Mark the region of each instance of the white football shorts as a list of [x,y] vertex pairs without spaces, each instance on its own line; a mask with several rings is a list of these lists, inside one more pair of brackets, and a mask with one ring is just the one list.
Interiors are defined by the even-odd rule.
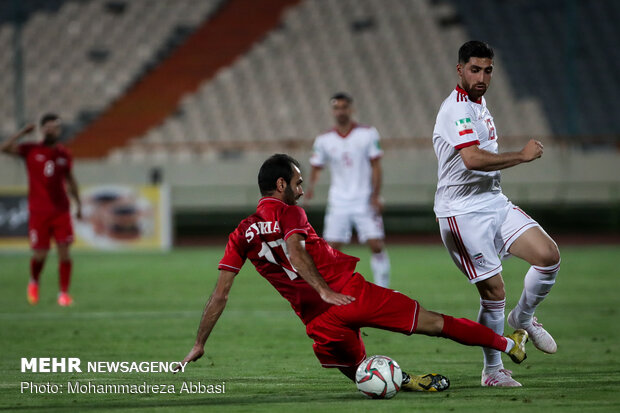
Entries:
[[508,251],[514,241],[529,228],[540,225],[523,211],[503,197],[494,204],[490,208],[471,213],[444,218],[439,218],[440,231],[443,242],[454,262],[472,284],[489,278],[501,272],[502,270],[501,260],[511,257]]
[[325,217],[324,224],[323,237],[326,241],[330,242],[349,243],[352,236],[352,228],[355,227],[359,243],[364,243],[370,239],[382,239],[385,237],[382,216],[375,211],[369,204],[367,207],[357,208],[344,208],[328,206]]

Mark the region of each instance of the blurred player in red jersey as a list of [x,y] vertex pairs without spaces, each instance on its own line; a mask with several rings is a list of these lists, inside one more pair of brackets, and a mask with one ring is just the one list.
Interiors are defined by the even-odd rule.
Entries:
[[67,191],[75,201],[77,208],[77,218],[81,219],[81,204],[78,191],[78,186],[72,171],[72,158],[66,148],[58,143],[62,130],[61,119],[56,114],[46,114],[41,118],[40,125],[43,138],[41,142],[16,144],[18,140],[35,129],[34,125],[28,125],[1,145],[2,152],[24,158],[29,179],[29,237],[33,255],[31,261],[31,275],[27,293],[29,304],[36,305],[39,299],[39,278],[49,250],[51,236],[55,239],[59,257],[59,286],[58,305],[69,306],[73,301],[68,292],[71,278],[72,262],[68,250],[73,240],[73,232],[70,214],[70,206]]
[[[373,327],[410,335],[414,333],[448,338],[463,344],[489,347],[508,353],[512,360],[518,363],[525,359],[524,345],[528,335],[523,329],[503,338],[488,328],[467,319],[459,319],[425,310],[418,302],[399,292],[367,282],[355,269],[358,258],[347,255],[329,246],[327,242],[318,236],[308,221],[304,210],[295,204],[303,194],[299,163],[288,155],[278,154],[265,160],[257,177],[262,197],[255,213],[243,220],[229,237],[224,256],[219,264],[219,279],[203,313],[195,343],[183,362],[196,361],[203,355],[206,341],[224,309],[235,277],[248,257],[261,275],[268,280],[289,303],[305,325],[308,336],[314,340],[313,349],[323,367],[335,367],[353,381],[356,369],[367,356],[360,332],[361,327]],[[403,389],[411,391],[442,391],[449,387],[448,378],[438,374],[413,376],[403,373]]]

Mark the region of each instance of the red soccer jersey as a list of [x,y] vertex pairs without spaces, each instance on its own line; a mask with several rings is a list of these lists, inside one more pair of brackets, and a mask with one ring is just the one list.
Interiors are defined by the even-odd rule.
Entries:
[[288,300],[296,313],[305,324],[328,309],[332,305],[323,301],[318,294],[296,271],[289,260],[285,241],[293,234],[298,233],[305,237],[305,248],[312,258],[319,272],[334,291],[339,292],[353,275],[358,258],[347,255],[330,247],[325,240],[319,237],[308,221],[305,212],[301,207],[288,205],[276,198],[266,197],[260,200],[256,212],[241,222],[234,232],[230,234],[224,256],[219,264],[219,269],[238,273],[247,258],[251,260],[258,272],[272,284],[284,298]]
[[29,183],[29,212],[46,213],[59,213],[69,211],[69,202],[64,182],[72,168],[72,158],[68,151],[61,145],[49,146],[39,143],[25,143],[19,145],[19,153],[25,160]]

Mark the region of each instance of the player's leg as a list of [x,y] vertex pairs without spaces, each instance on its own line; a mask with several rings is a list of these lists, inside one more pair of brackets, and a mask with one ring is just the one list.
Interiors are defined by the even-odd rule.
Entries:
[[32,255],[30,263],[30,278],[27,290],[27,300],[32,305],[36,305],[39,300],[39,293],[40,275],[43,269],[47,256],[50,245],[50,231],[49,220],[41,214],[31,213],[29,220],[29,240],[32,251]]
[[316,317],[306,325],[306,333],[314,342],[312,347],[316,357],[324,368],[337,368],[350,380],[355,381],[355,375],[357,368],[366,357],[365,347],[359,329],[352,328],[344,323],[342,319],[333,314],[334,306],[327,311]]
[[[356,301],[352,305],[332,307],[327,312],[346,328],[373,327],[410,335],[416,328],[418,303],[405,295],[390,289],[384,288],[366,281],[360,274],[356,274],[345,287],[342,292],[356,297]],[[449,380],[443,375],[433,373],[418,375],[411,375],[403,370],[402,391],[429,391],[433,392],[446,390],[450,384]],[[361,361],[353,368],[341,368],[341,372],[349,377],[354,374]],[[340,332],[340,335],[334,335],[336,342],[340,341],[339,337],[346,336]],[[346,345],[351,348],[356,348],[355,344],[351,343]]]
[[[518,329],[503,338],[491,329],[483,325],[465,318],[457,318],[428,311],[420,307],[417,327],[414,333],[447,338],[467,346],[482,346],[484,350],[493,350],[496,354],[507,353],[513,362],[520,363],[526,358],[525,345],[529,337],[525,330]],[[522,386],[511,377],[512,372],[503,368],[500,357],[500,364],[496,369],[485,367],[482,374],[481,383],[484,386],[517,387]]]
[[62,306],[68,306],[72,304],[73,300],[69,293],[72,271],[72,260],[70,254],[70,246],[73,240],[73,232],[69,212],[58,217],[54,222],[54,234],[57,246],[59,261],[59,287],[58,304]]
[[373,274],[373,279],[376,284],[385,287],[389,287],[390,277],[390,272],[391,266],[389,257],[384,245],[384,239],[369,239],[367,243],[371,251],[371,267]]
[[546,297],[555,283],[556,278],[560,268],[560,254],[556,243],[528,216],[515,206],[514,211],[510,214],[506,225],[507,229],[504,233],[504,237],[508,238],[511,229],[523,227],[522,220],[531,224],[522,234],[514,230],[513,242],[506,247],[509,254],[514,255],[527,261],[531,266],[525,276],[524,283],[524,288],[517,306],[511,311],[508,317],[508,322],[512,327],[525,328],[531,336],[532,341],[537,348],[547,353],[553,353],[557,352],[557,346],[553,338],[533,316],[537,307]]
[[[356,301],[350,305],[344,306],[333,306],[328,310],[311,321],[306,327],[307,335],[314,340],[313,348],[316,355],[323,367],[336,367],[348,378],[354,382],[356,370],[366,357],[365,347],[360,334],[359,326],[370,326],[411,334],[416,318],[417,302],[402,294],[367,282],[361,275],[356,274],[345,287],[342,292],[356,297]],[[449,388],[449,381],[443,376],[435,374],[428,374],[417,376],[412,376],[403,371],[403,390],[430,391],[440,391]],[[396,303],[389,301],[395,299],[400,301]],[[384,318],[378,318],[382,313]]]
[[418,314],[418,321],[414,333],[446,338],[467,346],[478,346],[492,348],[498,351],[508,354],[515,363],[521,363],[526,357],[525,351],[523,346],[527,340],[527,334],[523,331],[519,331],[505,337],[498,335],[491,329],[481,324],[465,318],[455,318],[451,316],[429,311],[419,305]]
[[73,300],[69,294],[69,289],[72,270],[72,261],[69,252],[69,244],[58,244],[57,247],[59,259],[59,291],[57,303],[61,306],[68,306],[72,304]]
[[[480,307],[477,321],[482,324],[490,328],[497,334],[504,334],[505,302],[505,291],[503,279],[501,273],[500,273],[488,279],[477,282],[476,286],[479,292],[480,298]],[[484,386],[513,387],[521,387],[520,383],[512,378],[512,372],[504,368],[500,353],[495,349],[483,346],[484,366],[482,374],[481,383]]]
[[390,274],[390,261],[384,243],[385,234],[384,233],[383,221],[381,215],[376,213],[372,208],[368,209],[354,215],[353,219],[360,243],[367,243],[371,251],[371,266],[374,283],[383,287],[388,287]]
[[350,242],[352,234],[352,224],[349,212],[345,209],[328,206],[325,216],[324,221],[323,237],[331,247],[338,250],[342,250],[343,245]]
[[[341,373],[355,383],[356,370],[366,357],[365,347],[360,334],[360,330],[346,325],[340,317],[334,317],[329,311],[319,316],[307,326],[307,334],[314,339],[313,349],[322,366],[327,368],[334,367],[338,368]],[[405,391],[425,391],[434,392],[446,390],[450,385],[450,381],[444,376],[436,373],[417,375],[411,375],[402,370],[403,379],[401,389]]]
[[357,367],[358,366],[350,366],[348,367],[338,367],[339,371],[348,378],[352,381],[355,382],[355,378]]
[[[497,211],[482,211],[482,212],[446,218],[439,218],[442,239],[454,262],[472,284],[477,286],[480,296],[479,312],[477,321],[501,336],[504,332],[505,294],[503,281],[501,275],[502,266],[497,251],[494,234],[499,232],[500,219]],[[482,385],[519,386],[521,385],[511,378],[509,372],[504,369],[500,351],[489,347],[483,347],[484,368],[482,374]]]
[[48,250],[42,249],[34,249],[33,252],[30,263],[30,279],[28,284],[27,293],[27,298],[28,302],[32,305],[36,305],[39,300],[39,295],[40,275],[44,266],[47,256]]

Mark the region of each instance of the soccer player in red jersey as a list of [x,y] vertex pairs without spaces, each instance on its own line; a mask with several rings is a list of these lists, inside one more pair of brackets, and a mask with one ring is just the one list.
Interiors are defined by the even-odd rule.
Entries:
[[[308,336],[314,340],[313,349],[323,367],[337,368],[347,377],[354,381],[356,369],[367,356],[360,332],[361,327],[373,327],[410,335],[414,333],[448,338],[463,344],[490,347],[506,353],[518,364],[526,358],[524,347],[528,335],[523,329],[503,338],[488,328],[467,319],[459,319],[426,310],[418,302],[399,292],[367,282],[355,269],[358,258],[350,256],[330,247],[326,241],[318,236],[308,221],[304,210],[295,204],[303,193],[299,163],[288,155],[276,154],[263,163],[258,176],[258,183],[263,198],[259,201],[256,212],[242,221],[231,234],[219,267],[220,272],[216,287],[206,305],[199,327],[195,344],[182,362],[196,361],[203,355],[206,341],[224,309],[235,277],[247,258],[253,263],[260,275],[267,279],[289,303],[305,325]],[[442,391],[449,387],[448,378],[438,374],[415,376],[403,373],[403,389],[411,391]]]
[[17,144],[17,140],[35,130],[35,125],[29,125],[0,145],[1,152],[24,158],[29,179],[29,237],[33,254],[30,267],[30,280],[27,292],[29,304],[36,305],[39,299],[39,278],[49,250],[51,236],[55,239],[59,257],[59,286],[58,305],[69,306],[73,301],[68,292],[71,278],[72,263],[69,253],[69,247],[73,240],[73,232],[70,214],[70,206],[67,191],[75,201],[77,208],[77,218],[81,219],[81,204],[76,180],[72,171],[72,158],[67,149],[58,142],[62,129],[60,118],[54,114],[46,114],[41,118],[40,126],[43,137],[42,142]]

